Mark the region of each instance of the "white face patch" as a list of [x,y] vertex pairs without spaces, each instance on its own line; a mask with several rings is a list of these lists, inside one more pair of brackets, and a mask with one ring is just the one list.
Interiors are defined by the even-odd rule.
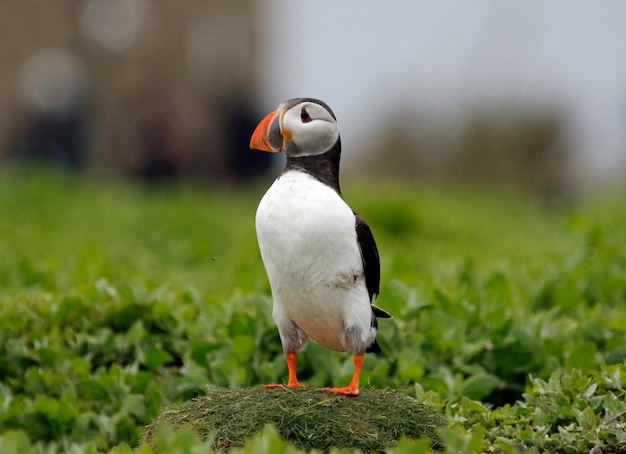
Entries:
[[337,142],[339,135],[336,119],[322,106],[313,102],[306,101],[296,105],[285,112],[282,119],[282,129],[284,140],[283,151],[290,156],[305,156],[318,155],[327,151]]

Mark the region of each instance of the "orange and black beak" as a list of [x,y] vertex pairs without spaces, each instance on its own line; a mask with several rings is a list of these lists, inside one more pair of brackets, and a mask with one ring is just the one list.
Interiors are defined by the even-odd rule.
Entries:
[[281,118],[283,113],[280,108],[265,117],[258,125],[254,131],[250,143],[250,148],[262,151],[271,152],[278,152],[282,151],[283,145],[283,134],[281,128]]

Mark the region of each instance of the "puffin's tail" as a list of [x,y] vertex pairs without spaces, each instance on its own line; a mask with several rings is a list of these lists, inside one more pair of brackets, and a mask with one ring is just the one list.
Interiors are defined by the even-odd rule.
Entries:
[[376,339],[375,339],[373,343],[366,349],[366,353],[373,353],[378,354],[382,352],[381,348],[378,343]]
[[393,316],[384,310],[378,307],[371,303],[371,307],[374,314],[377,318],[393,318]]
[[[372,325],[376,328],[378,327],[377,318],[393,318],[392,315],[380,308],[372,304],[371,306],[373,315],[372,320]],[[374,353],[378,354],[382,352],[381,348],[376,339],[374,339],[373,343],[366,348],[366,353]]]

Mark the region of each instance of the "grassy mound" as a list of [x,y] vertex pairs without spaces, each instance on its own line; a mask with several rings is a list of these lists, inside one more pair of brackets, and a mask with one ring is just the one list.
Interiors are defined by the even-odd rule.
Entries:
[[268,390],[262,387],[228,389],[209,389],[206,394],[180,405],[164,410],[146,430],[143,438],[149,445],[154,445],[155,429],[163,423],[176,428],[189,427],[205,440],[213,440],[214,448],[225,450],[235,446],[242,446],[246,439],[260,432],[268,424],[274,425],[282,438],[303,449],[356,448],[366,452],[379,452],[394,446],[400,437],[417,438],[428,437],[436,441],[435,429],[446,424],[444,416],[430,405],[388,388],[363,387],[358,397],[352,398],[331,394],[316,388]]

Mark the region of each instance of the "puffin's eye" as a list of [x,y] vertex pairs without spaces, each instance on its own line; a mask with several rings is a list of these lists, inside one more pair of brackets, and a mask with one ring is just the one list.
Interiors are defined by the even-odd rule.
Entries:
[[301,119],[303,123],[306,123],[312,121],[312,119],[311,117],[304,107],[303,107],[301,111]]

